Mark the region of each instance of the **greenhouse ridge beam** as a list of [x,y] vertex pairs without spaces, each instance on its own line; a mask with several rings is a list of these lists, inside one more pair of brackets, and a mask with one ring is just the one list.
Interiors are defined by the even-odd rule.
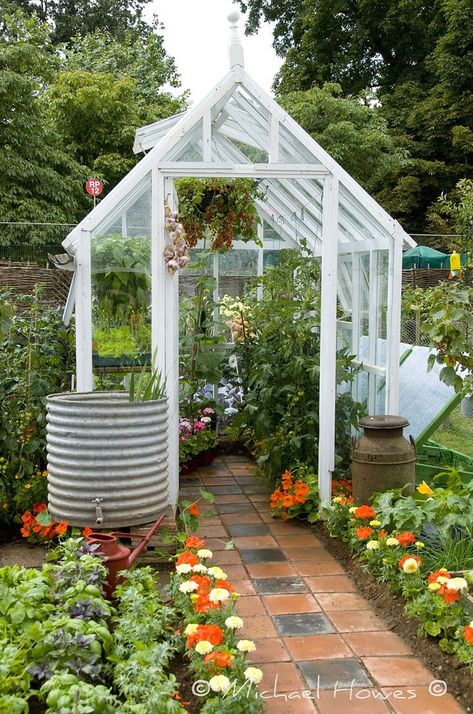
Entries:
[[313,178],[322,178],[329,175],[329,171],[320,164],[254,164],[237,164],[229,162],[162,162],[158,164],[160,170],[168,176],[179,177],[197,176],[201,177],[252,178],[297,178],[303,176]]

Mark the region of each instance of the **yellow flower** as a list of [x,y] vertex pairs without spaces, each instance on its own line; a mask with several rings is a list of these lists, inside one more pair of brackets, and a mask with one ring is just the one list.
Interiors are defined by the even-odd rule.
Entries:
[[352,506],[354,507],[350,507],[349,512],[349,513],[354,514],[357,510],[358,507],[356,506]]
[[435,582],[428,584],[428,588],[429,590],[434,592],[439,590],[441,586],[440,583],[436,582]]
[[417,572],[419,568],[419,564],[415,558],[409,558],[403,563],[402,568],[405,573],[413,573]]
[[369,525],[373,527],[378,527],[382,524],[381,523],[380,521],[375,519],[369,522]]
[[208,574],[219,580],[225,580],[227,579],[227,575],[222,569],[217,566],[213,566],[213,567],[208,568]]
[[338,497],[334,497],[333,499],[333,503],[341,503],[343,497],[339,496]]
[[241,640],[237,642],[237,649],[241,652],[251,652],[256,650],[256,647],[254,642],[249,640]]
[[197,593],[192,593],[190,596],[190,598],[192,602],[196,602],[197,601],[199,597]]
[[25,489],[28,490],[31,488],[31,483],[26,483],[24,486]]
[[203,640],[197,643],[195,647],[196,652],[203,655],[207,654],[211,652],[213,648],[213,646],[209,641]]
[[415,545],[418,549],[422,549],[426,546],[425,545],[422,541],[417,541],[416,540]]
[[393,537],[388,537],[386,540],[386,545],[392,547],[399,545],[399,541],[397,538]]
[[425,495],[431,496],[433,493],[432,489],[427,484],[424,479],[421,484],[417,487],[417,490],[420,494]]
[[244,675],[247,680],[253,683],[260,683],[263,677],[263,673],[261,669],[254,667],[249,667],[244,671]]
[[367,543],[366,548],[370,550],[374,550],[379,549],[379,541],[373,540],[372,540]]
[[184,631],[185,636],[186,635],[190,635],[194,634],[197,630],[199,625],[195,623],[189,623],[186,627]]

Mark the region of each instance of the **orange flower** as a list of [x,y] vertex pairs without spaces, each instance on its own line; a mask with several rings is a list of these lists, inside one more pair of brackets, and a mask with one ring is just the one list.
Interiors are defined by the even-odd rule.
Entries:
[[55,534],[59,535],[64,533],[66,532],[68,527],[68,523],[65,521],[60,521],[55,527]]
[[26,511],[21,517],[21,519],[25,525],[29,525],[35,521],[33,514],[29,511]]
[[220,645],[223,641],[223,633],[220,627],[216,625],[208,624],[210,625],[198,625],[196,631],[188,636],[186,641],[186,645],[188,649],[192,648],[198,641],[209,641],[213,646]]
[[33,513],[37,515],[38,514],[45,511],[47,508],[47,504],[43,502],[42,503],[38,503],[34,504],[32,509]]
[[376,514],[374,510],[371,506],[363,505],[358,507],[354,514],[355,518],[364,519],[376,519]]
[[198,549],[202,548],[205,546],[205,542],[201,539],[196,536],[192,535],[186,539],[184,548],[189,549],[193,549],[191,548]]
[[228,590],[230,593],[234,591],[234,589],[232,585],[227,581],[221,580],[217,580],[216,579],[214,588],[222,588]]
[[205,656],[204,661],[207,664],[211,664],[217,667],[228,667],[232,668],[232,662],[231,664],[232,657],[229,653],[225,652],[213,651]]
[[294,499],[292,495],[288,494],[286,494],[283,499],[283,503],[282,504],[285,508],[289,508],[294,505]]
[[435,583],[439,577],[444,577],[448,579],[450,579],[451,576],[446,569],[439,569],[439,570],[432,572],[428,577],[428,583]]
[[473,645],[473,626],[469,625],[465,625],[464,628],[464,639],[471,645]]
[[184,551],[180,553],[176,561],[176,566],[183,564],[187,564],[191,566],[197,565],[199,562],[199,558],[193,553],[191,553]]
[[29,526],[25,524],[21,529],[20,531],[23,537],[27,538],[30,534],[30,530]]
[[197,503],[194,503],[190,505],[189,509],[189,513],[194,516],[198,516],[200,515],[200,511],[198,506]]
[[85,537],[89,536],[92,532],[93,534],[93,529],[89,527],[87,527],[82,530],[82,535]]
[[204,592],[210,590],[211,583],[211,579],[207,576],[201,576],[195,573],[190,579],[190,581],[196,582],[198,586],[198,592]]
[[414,536],[411,532],[405,531],[396,536],[395,536],[401,545],[405,547],[412,543],[413,543],[417,540],[415,534]]
[[361,540],[366,540],[370,536],[373,531],[374,530],[370,527],[365,527],[361,526],[355,532],[357,537]]
[[[458,591],[444,588],[441,588],[444,601],[444,602],[449,604],[455,602],[459,600],[459,595]],[[438,591],[440,595],[440,591]]]

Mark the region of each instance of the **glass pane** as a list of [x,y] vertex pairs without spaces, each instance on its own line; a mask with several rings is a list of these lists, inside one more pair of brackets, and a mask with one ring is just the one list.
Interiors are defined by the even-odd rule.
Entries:
[[220,254],[218,258],[219,270],[218,278],[219,296],[230,295],[234,297],[243,295],[245,287],[249,279],[257,275],[258,257],[258,251],[246,249],[235,249],[223,254]]
[[93,365],[102,375],[96,388],[108,388],[112,386],[103,376],[105,371],[127,372],[127,367],[150,362],[151,342],[151,186],[148,178],[140,184],[140,190],[134,191],[134,200],[124,202],[119,211],[91,235],[92,309],[93,333]]

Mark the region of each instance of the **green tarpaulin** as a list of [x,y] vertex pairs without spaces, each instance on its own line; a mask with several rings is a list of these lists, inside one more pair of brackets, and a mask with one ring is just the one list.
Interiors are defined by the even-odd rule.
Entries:
[[[403,253],[402,266],[403,269],[417,268],[450,269],[450,255],[426,246],[418,246]],[[464,263],[464,256],[462,256],[462,266]]]

